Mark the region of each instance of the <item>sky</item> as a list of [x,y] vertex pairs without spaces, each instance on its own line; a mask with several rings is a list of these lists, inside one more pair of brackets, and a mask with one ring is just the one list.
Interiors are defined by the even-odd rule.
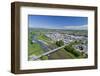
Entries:
[[28,26],[32,28],[40,28],[55,29],[65,29],[80,30],[87,30],[88,21],[88,17],[84,17],[70,16],[52,16],[48,15],[50,16],[46,15],[48,16],[44,15],[28,15]]

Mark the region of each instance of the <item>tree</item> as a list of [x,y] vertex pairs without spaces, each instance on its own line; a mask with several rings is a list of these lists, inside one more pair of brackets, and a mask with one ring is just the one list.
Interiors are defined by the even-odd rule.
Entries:
[[60,47],[60,46],[64,45],[64,42],[61,40],[57,41],[56,40],[56,45]]
[[66,45],[64,49],[69,52],[73,53],[74,49],[75,50],[71,45],[67,45],[67,47]]
[[84,58],[88,58],[88,54],[85,54]]
[[41,59],[44,60],[48,60],[48,56],[42,56]]
[[75,54],[73,55],[77,57],[80,56],[80,52],[75,50],[72,46],[68,45],[64,47],[65,50],[73,54]]
[[81,46],[78,47],[80,48],[78,49],[83,50],[83,47]]

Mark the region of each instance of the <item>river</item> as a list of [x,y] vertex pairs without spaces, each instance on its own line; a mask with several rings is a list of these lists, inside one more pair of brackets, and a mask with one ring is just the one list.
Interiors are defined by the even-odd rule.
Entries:
[[44,50],[44,52],[46,52],[50,50],[50,49],[47,45],[43,43],[43,41],[37,39],[37,35],[33,35],[32,37],[32,41],[33,40],[41,46]]

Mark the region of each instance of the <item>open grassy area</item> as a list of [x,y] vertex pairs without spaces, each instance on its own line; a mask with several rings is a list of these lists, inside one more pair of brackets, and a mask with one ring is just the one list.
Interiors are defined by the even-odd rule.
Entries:
[[35,43],[31,44],[29,42],[28,49],[28,53],[29,57],[31,55],[36,55],[36,56],[40,55],[44,52],[42,48],[41,48],[39,44]]
[[61,49],[57,51],[51,54],[50,53],[49,59],[74,59],[76,57],[74,55],[64,50],[65,49]]
[[29,32],[28,37],[28,56],[35,55],[37,56],[43,53],[44,51],[41,46],[37,43],[34,42],[33,44],[32,39],[32,35],[35,35],[39,33],[37,32],[31,31],[33,32]]
[[37,37],[38,40],[42,40],[49,44],[52,43],[52,40],[44,35],[44,33],[40,33]]

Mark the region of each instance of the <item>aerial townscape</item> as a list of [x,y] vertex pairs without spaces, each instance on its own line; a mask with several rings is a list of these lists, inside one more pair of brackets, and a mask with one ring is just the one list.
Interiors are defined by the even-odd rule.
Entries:
[[87,31],[85,30],[62,30],[58,29],[60,30],[54,29],[35,29],[31,28],[29,32],[29,60],[46,60],[50,59],[48,60],[53,59],[66,59],[87,58],[88,56],[88,44],[87,46],[88,42]]
[[48,60],[65,59],[77,59],[88,58],[88,29],[87,31],[88,18],[86,17],[81,17],[65,16],[50,16],[34,15],[29,15],[28,20],[29,18],[28,22],[29,23],[28,32],[28,59],[29,61],[44,60]]

